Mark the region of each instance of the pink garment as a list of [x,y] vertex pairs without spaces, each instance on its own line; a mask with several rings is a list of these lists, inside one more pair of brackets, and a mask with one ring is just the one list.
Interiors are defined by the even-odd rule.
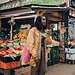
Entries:
[[29,51],[26,47],[26,46],[21,45],[21,50],[22,48],[23,52],[21,56],[21,60],[25,63],[28,63],[30,60],[30,55]]

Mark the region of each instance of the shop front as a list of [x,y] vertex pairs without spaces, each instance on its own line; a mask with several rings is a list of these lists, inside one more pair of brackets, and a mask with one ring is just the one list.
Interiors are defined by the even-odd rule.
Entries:
[[[11,70],[11,74],[14,70],[14,75],[19,75],[15,73],[17,72],[20,72],[21,70],[21,69],[20,67],[19,71],[15,68],[17,68],[22,66],[21,63],[20,59],[21,57],[21,52],[22,50],[20,44],[21,46],[21,42],[25,42],[24,40],[27,38],[28,32],[30,28],[31,25],[34,24],[35,21],[38,14],[38,12],[41,14],[43,14],[43,18],[47,19],[46,20],[46,31],[45,29],[43,33],[46,34],[45,37],[46,38],[48,33],[49,38],[50,37],[51,37],[51,41],[53,42],[49,42],[50,38],[46,43],[44,38],[43,37],[41,44],[41,48],[40,48],[42,52],[41,54],[42,60],[41,62],[43,63],[42,69],[42,72],[45,72],[45,69],[43,67],[47,67],[47,63],[49,65],[55,64],[59,62],[65,62],[65,48],[68,42],[68,17],[69,9],[65,7],[55,6],[56,5],[49,6],[45,5],[47,6],[34,4],[32,5],[30,5],[22,7],[13,8],[11,9],[1,10],[0,15],[1,16],[0,21],[0,29],[1,33],[0,38],[0,42],[1,54],[0,52],[1,59],[0,63],[1,67],[0,65],[1,71],[2,69],[6,71],[7,71],[7,75],[11,75],[9,70]],[[26,67],[26,69],[22,67],[23,71],[24,70],[28,70],[27,69],[27,66],[30,71],[30,67],[28,67],[29,64],[27,63],[23,66]],[[42,11],[42,13],[41,13],[38,11]],[[29,72],[26,72],[27,74],[29,75],[31,75],[27,73]],[[8,62],[8,60],[9,60],[11,61]],[[23,72],[22,70],[22,74],[23,74]],[[54,56],[55,55],[57,56]],[[6,61],[7,60],[7,63]],[[5,66],[2,66],[3,65]]]

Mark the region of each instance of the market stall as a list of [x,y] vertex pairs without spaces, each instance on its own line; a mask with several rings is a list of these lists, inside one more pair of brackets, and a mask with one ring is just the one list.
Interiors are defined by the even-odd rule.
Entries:
[[[65,62],[65,57],[64,48],[67,44],[67,40],[68,36],[67,36],[68,32],[67,34],[68,28],[68,13],[67,15],[68,11],[68,8],[62,7],[58,8],[60,7],[51,7],[35,6],[31,6],[31,10],[30,8],[19,8],[19,10],[6,11],[6,14],[5,12],[1,13],[1,15],[2,19],[6,19],[6,22],[8,22],[4,24],[7,24],[9,29],[8,28],[8,32],[11,32],[7,35],[11,35],[7,37],[9,37],[9,39],[7,38],[8,40],[4,42],[4,41],[1,40],[2,47],[5,46],[3,47],[7,47],[6,48],[3,52],[5,52],[5,51],[7,48],[6,54],[6,56],[8,55],[11,56],[11,58],[14,60],[15,57],[15,61],[16,61],[18,62],[13,64],[17,64],[15,67],[15,65],[8,68],[7,67],[5,68],[2,66],[2,68],[6,69],[8,69],[18,67],[21,65],[20,58],[21,55],[20,54],[22,50],[20,44],[21,46],[21,42],[24,42],[26,37],[28,36],[25,36],[29,33],[27,31],[28,25],[34,24],[33,23],[36,17],[36,13],[38,10],[42,10],[44,15],[45,18],[46,16],[46,20],[47,30],[48,28],[50,32],[49,37],[51,36],[51,41],[49,41],[49,38],[46,44],[45,44],[44,40],[45,41],[44,37],[42,40],[41,46],[42,44],[42,56],[41,54],[43,61],[42,60],[43,64],[44,62],[43,67],[45,67],[45,61],[46,59],[46,66],[48,61],[49,61],[49,65],[52,64],[58,63],[60,61]],[[48,48],[50,52],[50,50],[51,49],[52,49],[51,58],[53,60],[50,60],[50,56],[49,55],[49,60],[47,56],[45,59],[46,54],[46,53],[50,55],[50,54],[51,53],[46,51],[48,50],[45,50],[46,45]],[[58,50],[59,42],[61,42],[61,47],[63,43],[63,47],[59,48],[61,49],[60,51]],[[16,60],[16,59],[18,55],[19,55],[19,60]],[[16,55],[12,55],[12,56],[10,55],[13,53]],[[12,51],[11,54],[10,53],[10,51],[11,51]],[[45,32],[46,34],[48,33],[46,32]],[[47,36],[48,35],[44,36],[47,37]],[[12,49],[10,50],[9,52],[9,49]],[[3,55],[4,57],[5,55],[5,54]],[[7,63],[2,63],[5,64]],[[65,35],[66,37],[64,37]],[[2,54],[4,53],[2,53],[0,53]],[[26,30],[23,30],[24,29]],[[54,56],[55,55],[57,56]]]
[[[33,65],[33,61],[27,63],[23,65],[23,63],[21,63],[20,58],[21,58],[21,54],[23,49],[27,49],[22,45],[24,44],[25,46],[25,42],[29,31],[31,25],[34,24],[35,19],[37,15],[36,16],[35,12],[30,10],[32,12],[27,12],[29,11],[22,13],[24,12],[19,12],[19,14],[18,13],[16,14],[8,14],[12,12],[11,11],[6,13],[3,13],[2,18],[3,21],[5,18],[6,22],[5,20],[6,23],[2,23],[2,25],[3,25],[7,24],[9,27],[9,32],[10,32],[8,37],[10,38],[6,38],[5,41],[2,39],[1,40],[1,47],[6,47],[6,49],[1,51],[7,53],[2,56],[5,57],[5,56],[11,58],[12,58],[11,64],[10,65],[10,60],[8,63],[4,62],[1,60],[2,62],[2,64],[0,64],[1,65],[4,64],[4,68],[2,65],[1,69],[2,70],[3,68],[4,74],[7,70],[7,75],[9,74],[10,75],[11,75],[11,73],[15,75],[18,75],[17,71],[18,72],[20,72],[22,68],[22,71],[23,69],[27,71],[23,71],[20,73],[23,74],[23,73],[27,75],[27,74],[30,75],[31,71],[30,73],[30,67],[29,65],[33,66],[31,65]],[[46,67],[44,66],[45,62],[45,48],[43,35],[41,41],[42,41],[41,44],[41,48],[40,48],[42,52],[41,55],[42,59],[41,57],[41,66],[42,64],[41,71],[43,75],[45,71],[43,67]],[[15,55],[10,54],[10,52],[14,54]],[[15,61],[14,64],[13,66],[13,61]],[[18,16],[20,15],[24,15],[22,16]],[[9,60],[6,58],[4,58],[8,60],[7,61]],[[19,58],[17,57],[18,55],[19,57]],[[28,70],[25,69],[29,68],[28,69]],[[14,73],[11,72],[15,71],[14,72]],[[8,32],[8,27],[7,30]],[[9,20],[8,18],[9,16]],[[6,50],[7,48],[7,52]],[[3,54],[2,52],[1,54]]]
[[[34,16],[36,15],[32,16],[31,15],[32,18],[30,18],[30,16],[26,16],[25,15],[25,19],[17,20],[13,19],[14,17],[15,16],[10,16],[8,19],[9,14],[8,16],[6,15],[7,16],[6,18],[4,14],[4,18],[1,19],[2,21],[1,29],[2,27],[1,32],[3,32],[3,33],[0,40],[0,73],[4,75],[12,75],[10,74],[14,75],[18,75],[19,73],[19,75],[23,74],[30,75],[31,72],[29,71],[31,70],[29,64],[30,63],[27,63],[23,65],[21,62],[21,55],[22,51],[24,48],[23,46],[22,48],[23,42],[24,44],[27,37],[30,26],[31,23],[32,25],[33,20],[33,17],[36,17]],[[34,11],[31,12],[19,13],[19,15],[24,14],[34,13]],[[8,37],[5,37],[4,33],[7,32],[9,32],[5,35],[7,36],[8,34]],[[28,18],[30,19],[27,19]],[[7,30],[4,30],[5,29]]]

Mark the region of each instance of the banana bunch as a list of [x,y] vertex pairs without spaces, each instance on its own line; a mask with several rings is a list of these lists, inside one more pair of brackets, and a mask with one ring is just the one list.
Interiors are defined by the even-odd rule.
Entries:
[[21,31],[13,37],[14,41],[16,39],[21,39],[19,40],[23,39],[27,39],[28,33],[30,31],[26,30],[23,30]]

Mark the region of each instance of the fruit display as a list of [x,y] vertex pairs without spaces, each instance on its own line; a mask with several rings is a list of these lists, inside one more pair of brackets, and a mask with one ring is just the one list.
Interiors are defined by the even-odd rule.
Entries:
[[[35,66],[36,66],[35,60],[32,58],[31,57],[29,51],[27,51],[27,49],[25,47],[25,43],[28,35],[29,29],[22,29],[24,30],[20,30],[20,32],[15,35],[14,36],[12,41],[10,40],[5,41],[7,40],[0,40],[0,68],[6,69],[13,68],[17,67],[18,64],[22,65],[22,64],[18,63],[22,61],[20,60],[22,57],[23,51],[24,53],[24,60],[25,62],[23,63],[29,64]],[[3,65],[5,66],[2,66]]]
[[0,55],[1,56],[6,56],[4,55],[14,54],[14,52],[13,51],[9,49],[3,48],[2,50],[1,48]]
[[13,39],[19,39],[19,40],[23,39],[27,39],[27,37],[29,30],[21,30],[20,32],[13,37]]
[[[23,28],[19,31],[20,32],[14,35],[13,33],[14,37],[13,35],[13,40],[2,40],[1,38],[0,43],[0,68],[7,69],[11,69],[19,66],[22,65],[21,62],[20,58],[21,59],[22,58],[22,54],[24,54],[24,60],[25,62],[23,63],[28,64],[35,66],[36,64],[34,59],[32,58],[31,57],[30,52],[29,54],[29,49],[28,51],[25,47],[26,40],[29,32],[29,27],[28,30],[25,26],[25,28]],[[28,25],[27,26],[28,28]]]
[[5,69],[12,69],[20,66],[20,61],[15,61],[9,62],[5,63],[7,62],[0,61],[0,68]]
[[7,69],[15,68],[20,66],[20,59],[21,55],[20,54],[16,54],[12,49],[8,47],[4,48],[2,48],[4,47],[0,48],[0,68]]
[[1,44],[5,41],[2,40],[0,40],[0,44]]

